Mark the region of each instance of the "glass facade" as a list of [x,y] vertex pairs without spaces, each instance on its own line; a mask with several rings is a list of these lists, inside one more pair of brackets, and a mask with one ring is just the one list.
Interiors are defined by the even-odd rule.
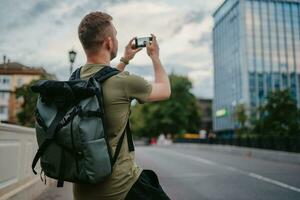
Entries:
[[[242,0],[236,1],[226,0],[214,14],[213,44],[214,60],[214,102],[213,106],[214,114],[213,126],[215,131],[221,131],[232,130],[236,127],[232,115],[236,105],[242,103],[252,112],[260,105],[264,104],[268,93],[277,89],[290,88],[292,97],[297,101],[298,107],[300,107],[300,1],[294,0]],[[224,109],[228,111],[226,115],[221,116],[217,116],[216,111]],[[252,117],[255,117],[254,111]]]

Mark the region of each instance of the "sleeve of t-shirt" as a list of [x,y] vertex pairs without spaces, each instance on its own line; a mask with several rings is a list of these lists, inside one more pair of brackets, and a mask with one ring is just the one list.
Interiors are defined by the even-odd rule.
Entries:
[[131,99],[135,99],[141,104],[145,103],[147,100],[151,92],[152,88],[152,87],[151,83],[142,77],[134,74],[130,74],[130,73],[126,71],[124,72],[125,74],[124,87],[126,96]]

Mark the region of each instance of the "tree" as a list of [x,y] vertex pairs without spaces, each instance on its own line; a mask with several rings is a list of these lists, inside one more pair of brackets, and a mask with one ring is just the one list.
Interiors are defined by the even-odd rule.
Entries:
[[246,132],[246,126],[245,126],[248,119],[247,112],[246,108],[244,104],[238,104],[236,107],[234,112],[233,115],[234,120],[238,122],[240,126],[239,130],[238,128],[238,133],[242,133]]
[[291,96],[290,89],[280,90],[268,94],[267,98],[267,103],[259,109],[260,117],[256,122],[254,128],[254,133],[267,134],[274,136],[299,136],[300,128],[300,112],[297,108],[296,102]]
[[169,76],[171,84],[171,89],[172,93],[170,98],[168,100],[143,104],[139,104],[135,105],[132,109],[132,117],[131,117],[133,133],[140,136],[156,136],[162,133],[169,134],[167,133],[173,134],[182,133],[187,131],[190,132],[198,132],[199,122],[200,124],[200,114],[198,111],[196,103],[198,101],[195,97],[190,91],[192,87],[192,83],[186,77],[173,74]]
[[31,91],[30,87],[35,84],[38,80],[45,79],[52,79],[56,77],[47,74],[41,76],[40,79],[36,80],[32,80],[30,83],[16,89],[16,98],[18,99],[22,99],[21,111],[17,114],[18,122],[19,125],[30,127],[34,127],[35,123],[35,109],[38,96],[38,94]]

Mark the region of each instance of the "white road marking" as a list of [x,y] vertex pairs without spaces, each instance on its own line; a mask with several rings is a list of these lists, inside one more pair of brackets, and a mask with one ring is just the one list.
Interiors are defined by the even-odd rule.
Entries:
[[204,163],[210,165],[218,165],[218,163],[205,159],[198,157],[188,155],[184,154],[176,153],[179,154],[184,157],[187,158],[191,159],[192,160]]
[[[223,169],[226,169],[232,171],[238,172],[245,175],[250,177],[253,178],[276,185],[280,187],[294,191],[300,193],[300,188],[295,187],[279,181],[269,178],[263,176],[255,173],[249,172],[230,166],[222,164],[206,159],[194,156],[188,155],[181,153],[175,152],[171,150],[164,148],[163,147],[163,151],[159,151],[165,153],[167,152],[173,154],[199,162],[206,164],[215,166],[220,167]],[[155,150],[159,150],[160,149],[155,148]]]
[[292,190],[296,192],[299,192],[300,194],[300,188],[295,187],[281,182],[279,181],[274,180],[260,175],[258,174],[253,173],[249,173],[248,175],[254,178],[267,182],[277,185],[284,188]]
[[204,173],[206,174],[202,173],[183,173],[185,174],[180,174],[169,176],[160,175],[159,177],[170,178],[190,178],[199,177],[214,176],[217,174],[213,173]]

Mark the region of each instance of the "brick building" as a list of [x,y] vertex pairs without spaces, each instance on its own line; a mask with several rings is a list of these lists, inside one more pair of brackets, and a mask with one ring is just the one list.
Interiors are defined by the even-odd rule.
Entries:
[[30,67],[14,62],[5,62],[2,64],[0,64],[0,121],[10,123],[17,123],[17,114],[20,110],[22,103],[22,99],[17,99],[15,95],[16,88],[21,87],[29,83],[33,80],[38,79],[43,75],[47,75],[50,79],[55,79],[55,76],[48,74],[41,66],[40,68]]

